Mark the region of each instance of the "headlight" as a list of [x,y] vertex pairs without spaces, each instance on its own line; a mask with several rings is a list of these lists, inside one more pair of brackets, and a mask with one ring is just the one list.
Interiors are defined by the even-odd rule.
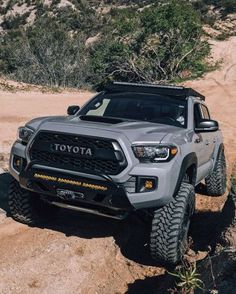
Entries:
[[148,161],[152,162],[169,161],[177,154],[178,150],[176,146],[164,146],[158,145],[160,146],[150,145],[133,145],[132,147],[135,155],[140,161]]
[[19,127],[18,132],[17,139],[20,141],[24,143],[28,143],[31,137],[34,133],[34,131],[33,130],[26,127]]

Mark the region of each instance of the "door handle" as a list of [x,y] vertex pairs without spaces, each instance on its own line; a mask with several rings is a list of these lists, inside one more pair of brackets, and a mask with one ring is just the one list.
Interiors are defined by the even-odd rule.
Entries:
[[205,144],[208,145],[210,144],[209,140],[206,140]]
[[195,143],[200,143],[201,142],[200,138],[196,138],[194,142]]

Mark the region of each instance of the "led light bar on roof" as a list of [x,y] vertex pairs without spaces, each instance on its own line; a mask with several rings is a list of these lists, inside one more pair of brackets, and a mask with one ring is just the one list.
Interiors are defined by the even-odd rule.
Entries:
[[108,93],[134,92],[139,93],[147,93],[164,95],[169,96],[174,96],[180,98],[185,99],[191,96],[198,98],[204,101],[205,101],[205,96],[204,96],[191,88],[188,88],[180,86],[163,85],[153,84],[132,83],[118,82],[114,82],[107,85],[100,90],[102,90]]

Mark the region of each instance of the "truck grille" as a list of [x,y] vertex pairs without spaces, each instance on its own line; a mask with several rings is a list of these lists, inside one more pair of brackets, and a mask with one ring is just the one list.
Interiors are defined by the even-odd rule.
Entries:
[[[96,173],[112,175],[118,175],[127,165],[124,155],[121,149],[119,150],[114,150],[113,143],[114,141],[118,147],[119,146],[118,142],[108,139],[84,136],[50,132],[45,132],[41,131],[35,138],[29,152],[30,158],[33,163],[63,169],[91,173]],[[63,152],[59,153],[52,149],[52,144],[60,144],[72,146],[82,146],[86,148],[91,148],[94,152],[93,156],[89,157],[83,156],[80,154],[71,154],[68,152]],[[117,157],[117,152],[119,153]]]

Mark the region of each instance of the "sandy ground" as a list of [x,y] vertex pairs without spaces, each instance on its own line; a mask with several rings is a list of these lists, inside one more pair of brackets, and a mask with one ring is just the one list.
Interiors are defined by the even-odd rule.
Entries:
[[221,42],[212,42],[212,47],[214,59],[222,62],[221,68],[218,70],[207,74],[205,78],[185,83],[188,85],[203,93],[206,97],[206,101],[211,112],[212,118],[218,120],[223,133],[227,152],[228,162],[232,169],[231,165],[236,158],[236,151],[234,147],[236,140],[236,121],[235,117],[236,105],[236,40],[234,36],[227,41]]
[[[166,293],[166,282],[168,278],[165,274],[165,269],[155,265],[148,255],[148,237],[146,233],[149,229],[134,215],[124,222],[118,222],[82,214],[76,214],[61,210],[59,215],[51,224],[41,228],[32,228],[15,222],[8,216],[8,212],[6,192],[10,177],[6,174],[1,174],[0,182],[0,293],[80,293],[84,294],[141,293]],[[213,118],[219,121],[224,134],[229,170],[229,174],[236,157],[236,122],[235,118],[236,106],[236,37],[224,42],[213,42],[212,46],[214,59],[222,59],[222,67],[217,71],[207,74],[204,78],[186,83],[205,94]],[[12,93],[0,90],[0,152],[2,159],[0,166],[4,166],[3,160],[7,157],[11,144],[15,139],[17,127],[33,117],[40,116],[65,114],[68,105],[78,104],[82,105],[92,94],[88,92],[70,92],[58,94],[41,93],[37,91]],[[213,245],[217,234],[216,229],[222,218],[219,213],[225,201],[225,197],[213,198],[198,194],[197,205],[199,211],[194,218],[190,234],[193,240],[195,252],[200,251],[206,251],[209,245]]]
[[44,94],[39,91],[31,91],[29,92],[21,91],[14,93],[4,91],[0,89],[0,152],[8,153],[10,149],[10,146],[14,140],[15,140],[18,126],[25,125],[23,124],[33,118],[42,116],[53,115],[66,115],[67,107],[70,105],[83,105],[88,99],[95,94],[88,92],[78,92],[56,93],[57,94],[49,93]]

